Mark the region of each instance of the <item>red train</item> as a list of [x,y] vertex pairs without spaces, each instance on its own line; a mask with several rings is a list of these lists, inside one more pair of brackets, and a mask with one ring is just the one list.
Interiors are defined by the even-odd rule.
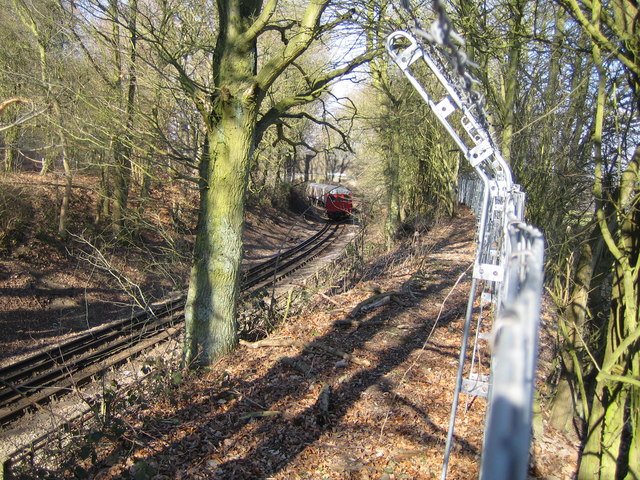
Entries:
[[325,209],[327,216],[331,219],[341,219],[350,215],[353,207],[352,202],[352,196],[350,191],[344,187],[327,184],[311,183],[307,187],[307,195],[311,203],[321,205]]

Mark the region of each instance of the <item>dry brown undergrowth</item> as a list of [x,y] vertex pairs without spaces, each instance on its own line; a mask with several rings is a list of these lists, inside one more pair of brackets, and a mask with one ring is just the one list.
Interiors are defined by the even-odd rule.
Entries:
[[[464,310],[469,287],[468,280],[458,281],[473,259],[473,219],[467,214],[437,227],[426,236],[371,263],[362,281],[348,292],[330,297],[318,291],[303,313],[287,320],[261,345],[244,345],[218,362],[210,371],[183,378],[169,373],[155,378],[140,395],[127,396],[107,429],[100,435],[93,434],[86,448],[74,456],[68,470],[40,474],[41,478],[83,477],[99,479],[133,478],[144,479],[237,479],[265,478],[282,479],[426,479],[439,477],[457,361]],[[449,479],[477,478],[485,402],[476,398],[459,417]],[[548,434],[534,448],[537,473],[541,478],[569,478],[574,469],[575,448]],[[371,292],[396,292],[378,302],[361,303],[375,295]]]

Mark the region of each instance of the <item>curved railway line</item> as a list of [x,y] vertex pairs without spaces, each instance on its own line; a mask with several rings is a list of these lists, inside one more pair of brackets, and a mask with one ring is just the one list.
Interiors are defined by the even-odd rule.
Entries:
[[[185,294],[158,304],[127,318],[115,321],[30,356],[0,369],[0,427],[21,416],[25,411],[47,402],[53,397],[61,395],[81,384],[136,355],[179,333],[184,326]],[[260,264],[246,270],[242,278],[241,290],[245,292],[274,284],[320,255],[339,237],[338,233],[344,229],[344,224],[326,224],[316,235]]]

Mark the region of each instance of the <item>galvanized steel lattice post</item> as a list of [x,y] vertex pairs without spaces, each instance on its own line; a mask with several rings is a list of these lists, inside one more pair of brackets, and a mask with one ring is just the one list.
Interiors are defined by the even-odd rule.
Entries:
[[[460,392],[472,396],[482,396],[488,399],[480,477],[493,480],[526,479],[531,431],[531,416],[537,349],[540,303],[542,289],[544,241],[541,232],[523,222],[525,195],[513,181],[510,168],[501,155],[491,135],[480,95],[472,88],[475,81],[466,68],[468,59],[459,45],[464,42],[453,31],[441,1],[435,1],[433,6],[439,17],[426,32],[416,22],[415,33],[395,31],[387,38],[387,50],[392,58],[456,143],[476,173],[477,179],[461,178],[459,185],[459,200],[471,206],[478,220],[476,257],[468,302],[441,478],[446,479]],[[476,370],[476,357],[480,342],[490,342],[492,346],[490,371],[485,375]],[[475,319],[475,333],[472,359],[468,377],[464,378],[466,356],[477,301],[479,306]],[[420,82],[424,63],[437,82]],[[483,316],[484,308],[493,306],[494,318],[488,322]],[[438,84],[445,89],[437,101]]]

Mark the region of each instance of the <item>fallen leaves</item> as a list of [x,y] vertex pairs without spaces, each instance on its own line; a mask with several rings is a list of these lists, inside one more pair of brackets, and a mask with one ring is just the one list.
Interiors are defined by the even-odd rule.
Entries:
[[[149,411],[145,426],[161,441],[148,441],[149,450],[137,450],[135,459],[154,466],[153,478],[264,479],[429,479],[439,477],[453,393],[462,328],[461,312],[465,310],[469,285],[459,277],[473,257],[473,218],[462,215],[440,230],[431,231],[434,244],[445,245],[419,256],[403,257],[401,251],[391,253],[393,261],[379,262],[371,279],[354,290],[330,297],[323,292],[303,314],[291,319],[269,338],[248,343],[222,359],[210,373],[185,380],[180,386],[181,400]],[[467,402],[463,395],[456,425],[455,444],[450,462],[449,480],[470,479],[478,476],[485,410],[483,399]],[[455,235],[457,245],[449,248],[438,236]],[[423,273],[415,274],[418,267],[422,273],[437,269],[437,283]],[[103,480],[119,478],[117,474],[110,476],[99,470]],[[125,462],[120,471],[133,467]]]

